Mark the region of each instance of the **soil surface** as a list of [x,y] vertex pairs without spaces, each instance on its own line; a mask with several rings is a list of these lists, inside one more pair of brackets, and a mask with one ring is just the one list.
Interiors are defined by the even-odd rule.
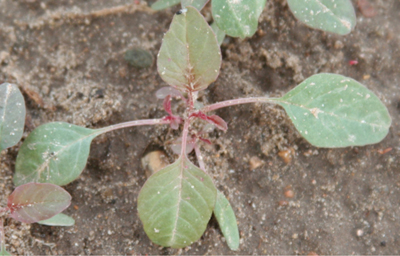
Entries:
[[[229,124],[228,132],[213,131],[208,135],[213,144],[201,146],[208,171],[217,186],[229,199],[236,214],[241,237],[240,251],[230,252],[214,217],[200,241],[180,250],[160,247],[152,243],[145,234],[136,209],[139,190],[147,179],[141,160],[146,153],[162,149],[171,161],[175,158],[168,144],[180,135],[166,126],[132,128],[105,134],[94,140],[87,166],[80,177],[66,187],[73,197],[72,205],[64,212],[77,220],[74,227],[48,227],[37,224],[27,225],[6,218],[5,228],[8,251],[15,254],[302,254],[400,254],[400,71],[400,0],[370,0],[373,12],[357,8],[357,26],[350,35],[340,36],[311,29],[295,20],[284,0],[268,0],[255,36],[245,40],[226,38],[222,45],[223,61],[220,78],[205,91],[200,93],[200,102],[209,103],[235,98],[264,95],[279,96],[290,90],[307,77],[320,72],[338,73],[356,79],[378,95],[389,110],[393,120],[389,134],[381,143],[369,146],[338,149],[315,148],[302,139],[283,110],[279,106],[254,104],[226,108],[216,112]],[[155,1],[111,0],[84,1],[78,0],[0,0],[0,83],[9,82],[17,84],[23,92],[27,103],[25,138],[36,126],[53,121],[64,121],[91,128],[98,128],[124,121],[161,117],[165,115],[160,101],[153,96],[156,90],[166,85],[157,74],[155,61],[150,68],[138,69],[130,66],[124,59],[125,51],[136,47],[148,50],[155,58],[177,7],[154,13],[148,6]],[[12,176],[19,145],[1,153],[0,179],[2,207],[13,189]],[[210,9],[208,5],[202,13],[210,19]],[[350,60],[357,60],[357,65],[350,65]],[[353,0],[354,7],[360,1]]]

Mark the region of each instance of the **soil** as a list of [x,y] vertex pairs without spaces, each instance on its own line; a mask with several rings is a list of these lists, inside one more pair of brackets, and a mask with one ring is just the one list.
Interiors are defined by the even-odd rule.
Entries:
[[[315,148],[300,137],[283,110],[279,106],[254,104],[232,107],[216,111],[230,126],[226,133],[214,131],[208,135],[213,145],[201,145],[207,168],[218,188],[229,198],[237,217],[241,238],[238,252],[229,251],[214,217],[200,241],[180,250],[153,245],[144,232],[136,210],[138,193],[147,178],[140,159],[152,150],[163,150],[171,162],[175,158],[168,144],[179,135],[166,126],[132,128],[113,132],[94,139],[87,167],[79,178],[65,187],[73,197],[72,205],[64,212],[77,220],[74,227],[55,227],[22,224],[10,219],[5,220],[7,250],[15,254],[307,254],[400,254],[400,92],[399,88],[400,78],[400,0],[370,0],[374,12],[357,9],[357,26],[350,35],[340,36],[311,29],[295,20],[284,0],[268,0],[255,36],[245,40],[226,38],[222,46],[223,60],[220,78],[200,95],[200,102],[209,103],[235,98],[262,95],[279,96],[293,88],[305,78],[320,72],[338,73],[358,80],[374,91],[388,108],[393,120],[389,134],[382,142],[375,145],[337,149]],[[166,85],[157,74],[155,62],[150,68],[138,69],[130,66],[124,58],[125,51],[135,48],[147,49],[155,58],[177,7],[154,13],[147,5],[155,1],[111,0],[86,1],[76,0],[0,0],[0,82],[16,83],[23,92],[27,103],[27,118],[24,138],[37,126],[52,121],[64,121],[92,128],[98,128],[124,121],[165,116],[161,103],[154,95],[156,90]],[[5,206],[7,197],[13,189],[12,174],[20,144],[1,153],[1,204]],[[211,9],[207,6],[203,13],[209,18]],[[358,64],[350,65],[350,60],[357,60]]]

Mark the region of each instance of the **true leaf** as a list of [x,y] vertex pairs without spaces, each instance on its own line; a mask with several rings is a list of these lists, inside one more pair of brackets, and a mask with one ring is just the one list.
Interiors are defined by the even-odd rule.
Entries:
[[228,0],[221,0],[215,1],[212,1],[212,11],[214,20],[220,29],[221,29],[228,35],[234,37],[242,37],[240,38],[251,37],[256,32],[258,24],[258,19],[264,8],[266,0],[240,0],[236,1]]
[[356,22],[356,17],[354,9],[350,0],[288,0],[288,4],[295,17],[310,27],[343,35],[349,34],[355,26]]
[[200,13],[195,8],[188,6],[186,12],[175,15],[171,24],[169,31],[165,34],[161,48],[158,57],[158,71],[162,79],[171,86],[183,91],[198,91],[204,89],[218,77],[221,63],[221,55],[219,46],[216,38],[211,28]]
[[151,7],[154,10],[162,10],[175,5],[180,3],[182,1],[180,0],[158,0],[158,1],[152,4]]
[[147,181],[140,192],[138,200],[138,212],[146,233],[153,242],[159,245],[167,247],[180,248],[190,245],[201,237],[205,230],[214,208],[216,197],[216,189],[210,177],[203,171],[191,163],[186,156],[181,156],[177,161],[152,175]]
[[25,140],[19,151],[16,162],[14,182],[17,186],[25,183],[32,182],[50,183],[58,185],[65,185],[73,181],[80,175],[86,164],[90,149],[90,144],[93,138],[99,134],[98,130],[93,130],[62,122],[55,122],[42,125],[35,129]]
[[42,225],[53,226],[72,226],[75,224],[75,220],[73,218],[62,213],[60,213],[48,219],[37,222]]
[[219,45],[221,45],[226,35],[224,31],[219,28],[215,22],[214,21],[211,25],[211,27],[213,30],[215,34]]
[[239,234],[236,218],[233,210],[229,202],[226,198],[222,192],[218,191],[217,196],[216,202],[214,210],[214,214],[217,220],[221,230],[225,238],[228,245],[231,250],[237,250],[239,246],[240,239]]
[[200,11],[206,4],[209,0],[181,0],[182,9],[183,8],[185,8],[189,6],[195,7],[196,9]]
[[11,255],[7,250],[6,252],[5,245],[2,245],[1,248],[0,252],[0,256],[10,256]]
[[277,99],[277,103],[283,106],[289,116],[297,129],[305,139],[315,146],[332,148],[336,147],[359,146],[376,143],[382,140],[387,134],[391,123],[391,119],[386,108],[375,94],[353,79],[334,74],[317,74],[307,79],[280,99]]
[[47,219],[48,219],[61,212],[70,205],[71,197],[67,191],[57,185],[45,183],[29,183],[17,187],[11,195],[9,196],[7,205],[10,211],[10,217],[25,223],[32,223]]
[[0,84],[0,151],[9,147],[13,146],[18,143],[22,136],[24,128],[25,118],[25,104],[24,99],[22,95],[17,86],[8,83]]

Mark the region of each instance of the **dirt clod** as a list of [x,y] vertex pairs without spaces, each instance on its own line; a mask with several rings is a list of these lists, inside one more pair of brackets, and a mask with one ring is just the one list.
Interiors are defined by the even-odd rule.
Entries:
[[144,156],[141,160],[142,165],[143,167],[146,171],[146,176],[149,177],[153,174],[157,172],[168,165],[169,164],[168,159],[166,155],[163,151],[157,150],[159,151],[154,151],[150,152]]

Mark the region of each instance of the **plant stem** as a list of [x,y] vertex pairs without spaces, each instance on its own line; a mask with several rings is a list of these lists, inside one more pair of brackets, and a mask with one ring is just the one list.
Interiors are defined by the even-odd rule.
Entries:
[[202,157],[200,149],[197,143],[195,143],[194,148],[197,160],[198,160],[199,165],[200,169],[201,169],[206,172],[205,165],[204,160],[203,162],[203,157]]
[[181,154],[180,154],[181,156],[185,155],[186,156],[187,139],[189,131],[190,120],[189,116],[186,120],[185,118],[184,127],[182,133],[182,139]]
[[0,218],[0,252],[3,252],[5,249],[5,236],[4,229],[3,220],[4,219]]
[[161,119],[146,119],[142,120],[138,120],[121,123],[113,125],[103,128],[96,130],[101,134],[115,130],[130,127],[136,126],[151,125],[165,124],[169,124],[170,122],[169,120]]
[[201,108],[201,112],[205,113],[211,111],[222,108],[237,105],[251,103],[255,103],[259,102],[264,103],[271,103],[276,101],[276,99],[275,98],[261,97],[251,97],[249,98],[241,98],[224,101],[213,104],[206,106],[202,109]]
[[194,107],[194,96],[192,91],[188,91],[188,98],[187,103],[188,101],[188,107],[185,114],[186,117],[184,121],[184,127],[182,132],[182,136],[181,156],[186,156],[187,139],[189,132],[189,130],[191,115],[193,113]]

